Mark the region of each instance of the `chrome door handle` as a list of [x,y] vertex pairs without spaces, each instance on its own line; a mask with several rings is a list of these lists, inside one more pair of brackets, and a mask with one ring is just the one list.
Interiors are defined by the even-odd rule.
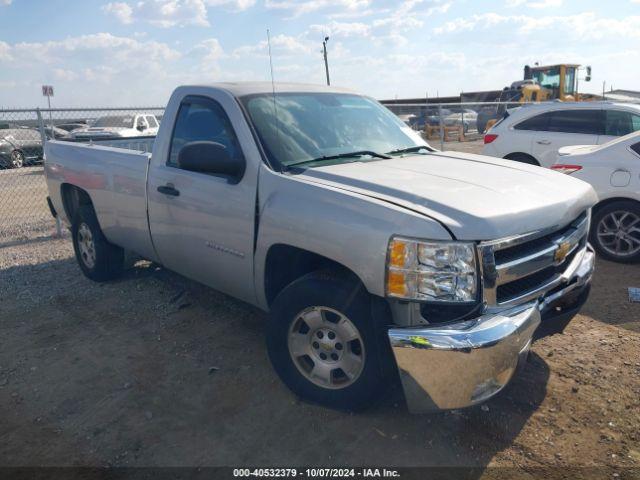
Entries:
[[175,189],[175,187],[171,184],[169,183],[165,185],[157,187],[157,191],[163,194],[171,196],[179,196],[180,194],[179,190]]
[[551,143],[551,141],[545,140],[539,140],[541,141],[537,141],[535,142],[541,145],[550,145]]

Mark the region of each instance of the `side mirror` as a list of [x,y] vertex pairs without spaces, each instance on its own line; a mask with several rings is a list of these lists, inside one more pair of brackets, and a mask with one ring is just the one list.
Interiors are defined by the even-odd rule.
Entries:
[[238,181],[243,175],[245,168],[245,162],[241,160],[231,158],[225,146],[219,143],[208,141],[196,141],[188,143],[179,151],[177,162],[179,168],[189,171],[219,175]]

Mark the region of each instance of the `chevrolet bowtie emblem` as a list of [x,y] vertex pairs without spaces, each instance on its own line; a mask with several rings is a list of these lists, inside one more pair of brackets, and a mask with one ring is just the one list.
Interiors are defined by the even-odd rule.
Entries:
[[554,255],[554,259],[556,263],[560,263],[565,260],[571,248],[571,244],[568,242],[564,242],[559,244],[557,249]]

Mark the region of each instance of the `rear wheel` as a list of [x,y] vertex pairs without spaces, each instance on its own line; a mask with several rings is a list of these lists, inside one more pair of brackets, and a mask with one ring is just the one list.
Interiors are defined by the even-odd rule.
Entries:
[[72,236],[75,254],[78,263],[85,276],[98,282],[111,280],[121,275],[124,267],[124,249],[109,243],[104,236],[92,206],[84,205],[78,208],[72,223]]
[[23,168],[25,161],[24,153],[18,150],[14,150],[11,154],[11,167],[14,168]]
[[523,153],[514,153],[504,156],[505,159],[511,160],[522,163],[533,165],[540,166],[539,162],[535,158],[530,155]]
[[375,325],[372,318],[370,297],[360,282],[354,279],[327,272],[314,272],[294,281],[279,294],[272,306],[267,332],[267,344],[269,356],[276,371],[284,383],[301,398],[330,407],[351,410],[361,409],[378,399],[386,384],[382,366],[381,355],[391,355],[390,351],[381,351],[379,341],[385,330]]
[[596,211],[593,216],[590,237],[591,243],[602,257],[609,260],[622,263],[634,263],[640,261],[640,204],[632,201],[616,201],[604,206]]

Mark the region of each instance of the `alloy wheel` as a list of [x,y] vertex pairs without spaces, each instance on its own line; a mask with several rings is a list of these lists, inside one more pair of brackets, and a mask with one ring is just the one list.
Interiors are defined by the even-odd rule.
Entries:
[[360,377],[365,361],[364,342],[358,329],[345,315],[334,309],[322,306],[315,306],[306,309],[299,313],[289,329],[288,340],[289,353],[298,371],[308,380],[321,387],[331,389],[341,389],[353,384]]
[[86,223],[82,223],[78,229],[77,240],[80,255],[84,264],[90,269],[94,268],[96,261],[96,255],[94,239],[90,229]]
[[634,213],[622,210],[612,212],[602,218],[597,226],[596,235],[601,247],[610,254],[621,258],[633,256],[640,251],[640,217]]
[[24,163],[24,157],[23,153],[17,150],[14,150],[11,154],[11,163],[13,168],[19,168],[23,167]]

